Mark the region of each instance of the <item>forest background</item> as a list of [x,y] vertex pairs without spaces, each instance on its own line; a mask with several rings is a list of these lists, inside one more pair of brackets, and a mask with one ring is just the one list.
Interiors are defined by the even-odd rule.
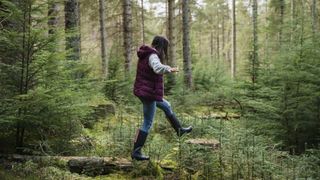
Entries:
[[[156,115],[153,129],[147,143],[146,152],[154,159],[147,164],[133,164],[133,170],[126,172],[119,171],[102,175],[88,170],[79,175],[69,172],[68,165],[55,162],[38,163],[31,161],[13,164],[3,161],[0,176],[10,179],[27,177],[45,179],[69,178],[88,179],[92,176],[103,178],[129,179],[133,178],[210,179],[318,179],[320,174],[320,63],[319,2],[315,0],[237,0],[115,0],[111,1],[97,0],[0,0],[0,153],[5,154],[15,153],[34,156],[92,156],[129,158],[135,130],[142,124],[141,103],[132,93],[137,61],[136,51],[141,44],[150,44],[154,35],[164,35],[170,40],[169,55],[165,64],[180,68],[180,73],[166,76],[165,93],[182,122],[195,126],[192,134],[181,138],[176,137],[160,111]],[[197,139],[216,142],[215,149],[187,141]]]

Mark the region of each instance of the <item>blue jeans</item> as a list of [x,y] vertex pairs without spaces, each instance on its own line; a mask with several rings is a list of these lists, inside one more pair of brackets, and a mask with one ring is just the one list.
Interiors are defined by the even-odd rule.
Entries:
[[152,126],[155,113],[156,109],[156,107],[160,108],[165,114],[167,116],[169,116],[173,114],[170,103],[164,99],[162,100],[164,101],[154,101],[146,100],[142,98],[139,98],[143,104],[143,111],[144,119],[143,124],[141,130],[147,133],[148,133]]

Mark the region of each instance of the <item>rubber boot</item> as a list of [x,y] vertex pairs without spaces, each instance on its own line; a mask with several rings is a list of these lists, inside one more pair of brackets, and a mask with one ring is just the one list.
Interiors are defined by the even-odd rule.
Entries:
[[133,151],[131,155],[132,159],[134,159],[140,161],[145,160],[149,160],[149,157],[148,156],[144,156],[141,152],[141,150],[145,143],[146,139],[148,135],[149,134],[139,129],[137,132],[136,137],[134,144],[134,146]]
[[177,134],[179,137],[186,133],[190,133],[192,130],[192,126],[186,127],[188,128],[183,128],[181,125],[181,124],[175,115],[176,114],[171,114],[173,115],[167,116],[167,118],[171,125],[175,130]]

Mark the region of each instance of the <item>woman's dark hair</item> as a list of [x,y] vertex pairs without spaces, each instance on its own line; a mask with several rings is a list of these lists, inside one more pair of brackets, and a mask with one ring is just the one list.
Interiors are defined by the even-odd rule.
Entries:
[[155,36],[152,42],[152,46],[159,52],[160,56],[159,58],[163,64],[164,60],[168,57],[167,51],[168,52],[169,41],[164,37],[160,36]]

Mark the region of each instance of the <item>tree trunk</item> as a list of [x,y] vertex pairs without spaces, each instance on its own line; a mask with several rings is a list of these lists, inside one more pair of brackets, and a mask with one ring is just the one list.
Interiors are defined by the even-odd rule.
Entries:
[[217,62],[219,62],[220,56],[220,19],[219,14],[221,13],[220,9],[221,7],[219,3],[216,4],[217,10],[215,15],[215,19],[216,21],[214,26],[215,32],[216,52],[216,56]]
[[[199,41],[197,42],[199,42],[198,46],[199,50],[198,48],[199,55],[199,59],[203,58],[202,57],[202,45],[201,47],[202,43],[202,38],[201,40],[202,32],[203,34],[201,27],[198,32],[198,37]],[[199,24],[202,24],[201,19],[199,19]]]
[[190,47],[190,42],[189,31],[190,29],[189,24],[189,10],[190,12],[189,5],[189,0],[183,0],[182,3],[182,10],[183,28],[183,53],[184,77],[184,81],[187,88],[190,89],[192,88],[192,71],[191,66]]
[[[269,43],[269,34],[266,30],[265,35],[264,51],[264,61],[269,67],[269,63],[267,63],[267,61],[269,58],[269,47],[268,49]],[[266,15],[264,21],[265,25],[269,24],[268,23],[268,11],[269,13],[268,4],[268,0],[265,0],[265,13]]]
[[221,44],[222,48],[222,52],[223,60],[224,62],[226,58],[225,47],[225,13],[224,15],[225,11],[225,6],[223,6],[222,11],[222,46]]
[[48,2],[48,26],[49,28],[48,33],[51,34],[51,35],[56,33],[56,29],[58,24],[58,16],[59,8],[57,2],[56,2],[53,0]]
[[[216,56],[218,57],[216,57],[219,62],[220,56],[220,37],[219,28],[220,30],[219,26],[218,26],[216,30]],[[219,25],[219,20],[218,19],[218,23]]]
[[210,36],[210,53],[211,61],[213,61],[213,54],[214,50],[213,43],[213,32],[211,29]]
[[[174,0],[168,0],[168,38],[170,43],[169,48],[169,52],[168,65],[172,67],[174,67],[176,66],[175,47],[175,37],[174,35],[175,31],[174,26],[175,28],[174,21],[175,17],[174,16],[175,5]],[[168,88],[169,92],[170,90],[176,83],[175,77],[173,74],[169,74],[168,79]]]
[[132,35],[132,24],[131,26],[132,20],[132,15],[131,4],[131,0],[123,0],[123,31],[124,45],[125,67],[125,73],[126,77],[130,77],[129,76],[131,68],[131,61],[132,57],[131,53]]
[[313,0],[312,3],[312,29],[313,35],[315,35],[318,29],[318,23],[317,8],[317,0]]
[[101,62],[102,74],[104,78],[107,78],[108,70],[107,49],[106,51],[107,41],[106,36],[105,19],[105,0],[99,0],[99,8],[100,26],[100,31],[101,49]]
[[281,47],[283,39],[282,34],[283,34],[282,32],[284,21],[284,16],[285,4],[284,0],[280,0],[280,21],[279,36],[279,43],[280,47]]
[[142,35],[142,41],[144,45],[145,43],[145,32],[144,17],[144,0],[141,0],[141,21]]
[[257,13],[257,0],[253,0],[252,9],[252,13],[253,17],[252,18],[253,36],[253,40],[252,45],[253,47],[251,56],[252,66],[252,77],[253,89],[254,89],[257,78],[258,64],[258,44],[257,19],[258,14]]
[[236,78],[236,19],[235,8],[236,8],[235,4],[235,0],[232,0],[232,50],[231,67],[231,78],[234,79]]
[[295,21],[294,23],[295,19],[295,0],[291,0],[290,2],[291,6],[291,11],[290,9],[291,13],[291,29],[290,38],[291,42],[293,40],[293,36],[295,27]]
[[79,1],[77,0],[66,0],[65,3],[65,22],[66,42],[66,50],[70,53],[67,57],[67,59],[74,60],[79,60],[80,58],[81,43],[80,30],[80,14]]

